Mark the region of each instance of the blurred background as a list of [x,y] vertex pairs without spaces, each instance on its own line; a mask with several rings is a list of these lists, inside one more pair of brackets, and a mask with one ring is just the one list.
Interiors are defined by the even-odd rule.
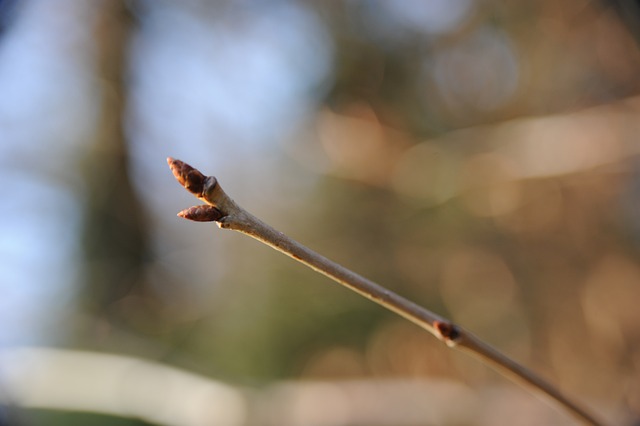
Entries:
[[452,351],[421,330],[247,237],[175,217],[177,212],[198,202],[176,183],[165,162],[167,155],[181,159],[216,177],[236,201],[277,228],[332,259],[457,322],[548,379],[613,424],[633,424],[640,419],[640,57],[640,8],[636,1],[354,0],[332,1],[0,0],[0,367],[1,425],[574,425],[567,414],[528,393],[465,354]]

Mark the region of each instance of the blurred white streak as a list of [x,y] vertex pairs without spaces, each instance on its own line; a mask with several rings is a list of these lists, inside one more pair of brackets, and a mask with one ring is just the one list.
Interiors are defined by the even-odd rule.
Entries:
[[512,183],[527,179],[535,179],[579,173],[599,168],[618,170],[622,162],[640,153],[640,145],[636,140],[639,129],[640,97],[634,97],[608,105],[595,107],[572,113],[541,117],[530,117],[512,120],[493,125],[478,126],[455,131],[440,137],[422,142],[407,150],[397,158],[389,185],[401,195],[414,199],[418,203],[437,204],[457,196],[465,196],[475,213],[485,216],[497,216],[514,210],[519,207],[520,199],[519,188]]
[[574,173],[617,162],[639,152],[635,138],[637,131],[637,122],[640,110],[626,110],[609,107],[601,107],[572,114],[520,120],[504,124],[497,128],[497,135],[505,144],[500,151],[511,158],[517,165],[517,172],[522,178],[560,175]]
[[0,351],[0,379],[8,401],[24,407],[100,413],[118,416],[139,418],[159,425],[194,426],[217,425],[231,426],[244,424],[247,411],[247,404],[241,392],[225,384],[167,366],[136,358],[87,352],[39,348],[23,348]]
[[136,358],[79,351],[39,348],[20,348],[0,351],[0,384],[3,391],[0,398],[22,407],[99,413],[123,417],[138,418],[154,424],[184,426],[229,426],[254,424],[280,426],[333,426],[356,425],[379,426],[416,426],[428,424],[464,424],[500,426],[523,426],[572,424],[566,414],[507,384],[503,386],[486,386],[474,389],[458,382],[444,379],[417,380],[395,379],[378,379],[280,382],[260,391],[251,392],[251,399],[248,391],[168,366]]
[[633,97],[612,104],[590,108],[569,114],[561,114],[543,117],[533,117],[514,120],[491,126],[484,126],[456,132],[456,137],[471,141],[482,139],[488,142],[487,147],[495,150],[496,155],[505,156],[514,166],[514,170],[518,178],[537,178],[577,173],[603,166],[615,164],[625,159],[640,153],[640,145],[636,140],[639,128],[638,121],[640,114],[640,97]]

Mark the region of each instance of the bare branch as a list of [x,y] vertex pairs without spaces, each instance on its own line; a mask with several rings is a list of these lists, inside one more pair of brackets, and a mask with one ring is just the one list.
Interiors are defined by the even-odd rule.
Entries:
[[474,355],[502,374],[533,390],[549,397],[587,425],[605,425],[585,409],[567,397],[558,389],[531,371],[500,352],[473,334],[450,321],[410,301],[366,278],[313,251],[263,222],[236,204],[222,189],[215,178],[206,176],[182,161],[168,158],[168,164],[179,182],[197,197],[212,206],[209,210],[202,206],[192,207],[179,213],[179,216],[196,221],[216,221],[220,228],[235,230],[250,236],[289,256],[361,295],[392,311],[426,330],[450,347],[464,350]]

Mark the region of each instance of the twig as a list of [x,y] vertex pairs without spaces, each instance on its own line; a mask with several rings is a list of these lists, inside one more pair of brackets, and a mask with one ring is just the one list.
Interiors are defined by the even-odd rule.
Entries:
[[464,350],[474,355],[504,375],[551,398],[583,422],[590,425],[605,425],[585,409],[565,396],[561,391],[534,373],[503,354],[468,331],[448,320],[414,303],[309,249],[263,222],[235,203],[221,188],[215,177],[205,175],[182,161],[168,158],[168,163],[176,179],[189,191],[208,205],[193,206],[182,211],[177,215],[189,220],[205,222],[215,221],[220,228],[235,230],[250,236],[301,262],[316,271],[388,309],[423,328],[445,343],[448,347]]

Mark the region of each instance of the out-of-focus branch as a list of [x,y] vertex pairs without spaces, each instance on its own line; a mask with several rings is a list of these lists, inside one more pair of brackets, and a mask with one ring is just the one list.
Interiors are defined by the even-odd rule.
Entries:
[[148,256],[148,228],[138,194],[134,189],[129,171],[130,154],[125,132],[125,120],[128,85],[126,75],[129,42],[134,23],[126,1],[122,0],[96,1],[95,50],[97,57],[97,80],[100,84],[100,118],[97,124],[95,139],[81,162],[87,190],[84,199],[83,213],[82,246],[84,282],[92,284],[82,290],[86,294],[81,299],[87,308],[101,316],[106,316],[110,306],[136,287],[141,289],[139,273]]
[[67,411],[97,413],[141,419],[153,424],[172,426],[191,426],[209,424],[240,426],[247,424],[248,398],[240,389],[223,383],[152,361],[121,355],[49,348],[14,348],[0,350],[0,375],[4,392],[0,394],[0,403],[10,401],[23,408],[40,408]]
[[[251,425],[286,426],[365,424],[404,426],[419,424],[506,424],[502,414],[505,406],[518,406],[526,410],[528,420],[538,424],[559,424],[563,420],[549,414],[545,407],[527,399],[525,394],[513,392],[509,383],[502,386],[491,385],[486,397],[480,397],[465,385],[452,380],[431,378],[427,380],[379,378],[375,379],[304,381],[278,381],[261,388],[243,388],[153,361],[129,356],[67,349],[35,347],[0,348],[0,379],[2,383],[0,404],[14,403],[20,408],[92,413],[145,420],[149,424],[169,426],[199,426],[206,425],[247,426]],[[1,425],[23,425],[11,416],[0,420]],[[486,415],[479,419],[474,415],[474,409],[481,407]],[[430,403],[424,404],[414,395],[423,395]]]
[[205,175],[182,161],[168,158],[168,163],[176,179],[189,191],[208,205],[194,206],[177,214],[186,219],[203,222],[215,220],[220,228],[235,230],[250,236],[295,259],[316,271],[405,318],[426,330],[450,347],[464,350],[474,355],[501,373],[528,387],[549,397],[586,424],[595,425],[603,425],[595,416],[566,396],[558,389],[531,371],[500,352],[468,331],[448,320],[406,299],[370,280],[313,251],[263,222],[242,208],[227,195],[218,183],[215,177]]

